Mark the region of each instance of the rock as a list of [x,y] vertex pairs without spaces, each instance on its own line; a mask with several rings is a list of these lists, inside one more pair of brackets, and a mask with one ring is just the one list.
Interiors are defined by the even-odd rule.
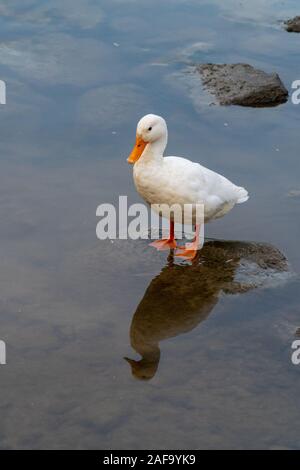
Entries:
[[288,196],[288,197],[293,198],[299,198],[300,196],[300,190],[297,190],[296,189],[289,191]]
[[300,16],[297,16],[292,19],[285,21],[285,27],[286,31],[291,32],[300,33]]
[[[114,240],[113,244],[108,240],[101,241],[97,240],[94,244],[66,258],[62,270],[65,281],[64,293],[67,289],[67,284],[73,287],[80,299],[83,295],[82,289],[89,292],[89,296],[101,294],[99,287],[99,279],[109,283],[116,278],[116,271],[121,279],[130,276],[139,276],[155,274],[166,264],[168,256],[172,257],[168,251],[157,251],[148,245],[151,239],[144,240]],[[211,282],[214,283],[213,276],[223,276],[222,268],[226,272],[234,267],[234,282],[230,285],[226,283],[226,289],[237,291],[237,283],[241,291],[261,287],[273,287],[279,282],[284,282],[293,275],[287,259],[278,249],[271,245],[264,243],[214,240],[206,239],[204,246],[192,266],[199,266],[200,271],[209,266],[211,270]],[[167,262],[185,266],[191,263],[187,261],[176,257]],[[184,238],[177,243],[181,245],[190,240]],[[82,282],[83,277],[87,282]]]
[[203,84],[217,99],[220,105],[236,105],[252,107],[270,107],[285,103],[288,99],[288,92],[277,74],[273,73],[269,74],[263,71],[257,69],[247,64],[201,64],[197,66],[197,71],[201,74]]

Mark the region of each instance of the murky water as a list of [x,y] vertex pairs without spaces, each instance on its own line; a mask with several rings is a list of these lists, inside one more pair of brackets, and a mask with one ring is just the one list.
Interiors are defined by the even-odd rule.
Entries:
[[[300,448],[299,367],[291,364],[291,346],[300,323],[299,273],[300,265],[299,236],[299,139],[300,107],[290,103],[271,110],[209,107],[199,90],[199,80],[184,71],[194,62],[246,62],[269,71],[277,71],[290,91],[293,80],[300,79],[299,60],[300,36],[283,31],[278,21],[300,13],[298,1],[185,0],[153,1],[114,0],[92,1],[2,0],[0,8],[0,78],[7,82],[7,105],[0,105],[1,179],[0,189],[1,245],[0,287],[1,291],[0,339],[7,344],[7,366],[0,366],[1,448],[92,448],[115,449],[263,448]],[[171,135],[167,153],[187,156],[218,171],[247,188],[252,196],[248,203],[235,208],[228,216],[206,227],[206,236],[218,240],[237,240],[233,242],[208,241],[196,264],[178,264],[165,253],[157,253],[143,241],[100,242],[96,238],[96,207],[103,202],[117,203],[119,194],[127,194],[131,202],[139,201],[126,160],[134,139],[136,120],[150,111],[166,117]]]

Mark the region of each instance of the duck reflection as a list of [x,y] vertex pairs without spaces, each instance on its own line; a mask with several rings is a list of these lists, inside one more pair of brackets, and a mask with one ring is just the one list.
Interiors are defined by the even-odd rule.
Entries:
[[131,347],[142,356],[140,360],[125,358],[130,365],[134,377],[143,380],[148,380],[154,377],[158,368],[160,357],[160,350],[159,343],[164,340],[191,331],[207,318],[218,302],[221,293],[230,294],[243,293],[262,285],[262,279],[271,277],[266,275],[266,269],[273,273],[288,272],[287,260],[277,249],[269,245],[263,244],[236,242],[210,241],[205,243],[202,249],[191,265],[182,265],[174,264],[173,252],[169,254],[168,262],[159,275],[152,280],[134,314],[130,330]]

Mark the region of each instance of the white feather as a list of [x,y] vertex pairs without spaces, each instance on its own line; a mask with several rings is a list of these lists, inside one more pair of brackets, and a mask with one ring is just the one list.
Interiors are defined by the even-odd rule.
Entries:
[[[170,206],[174,204],[204,204],[205,220],[209,221],[221,217],[230,211],[234,206],[247,201],[249,197],[246,189],[236,185],[223,176],[199,164],[184,158],[174,156],[162,157],[167,143],[167,129],[165,121],[161,117],[153,115],[146,115],[138,124],[137,132],[148,144],[139,160],[135,163],[133,172],[136,189],[145,201],[150,204],[166,204]],[[149,129],[153,130],[153,141]]]

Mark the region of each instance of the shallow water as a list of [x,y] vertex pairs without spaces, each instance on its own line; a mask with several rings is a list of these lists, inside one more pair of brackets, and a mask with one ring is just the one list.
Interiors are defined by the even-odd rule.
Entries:
[[[179,0],[159,1],[85,0],[67,1],[6,0],[0,4],[0,78],[7,82],[7,105],[0,105],[1,179],[0,189],[1,289],[0,337],[7,345],[7,366],[0,366],[1,448],[167,449],[212,448],[299,448],[299,367],[291,364],[291,345],[299,324],[299,228],[300,200],[291,191],[299,190],[299,135],[300,107],[290,103],[271,109],[222,108],[207,105],[207,97],[199,91],[199,80],[185,71],[195,62],[248,62],[267,71],[278,71],[288,90],[299,77],[299,35],[285,33],[278,21],[299,14],[298,1]],[[248,260],[249,244],[209,242],[196,265],[174,263],[166,253],[157,253],[143,241],[100,242],[96,238],[96,207],[103,202],[117,202],[119,194],[127,194],[131,202],[140,201],[132,182],[131,169],[125,162],[134,140],[136,120],[148,112],[160,113],[168,120],[170,139],[167,153],[187,156],[218,171],[247,188],[252,196],[247,204],[236,207],[227,217],[205,227],[207,238],[267,243],[265,265],[259,251]],[[290,263],[273,259],[274,249],[284,253]]]

